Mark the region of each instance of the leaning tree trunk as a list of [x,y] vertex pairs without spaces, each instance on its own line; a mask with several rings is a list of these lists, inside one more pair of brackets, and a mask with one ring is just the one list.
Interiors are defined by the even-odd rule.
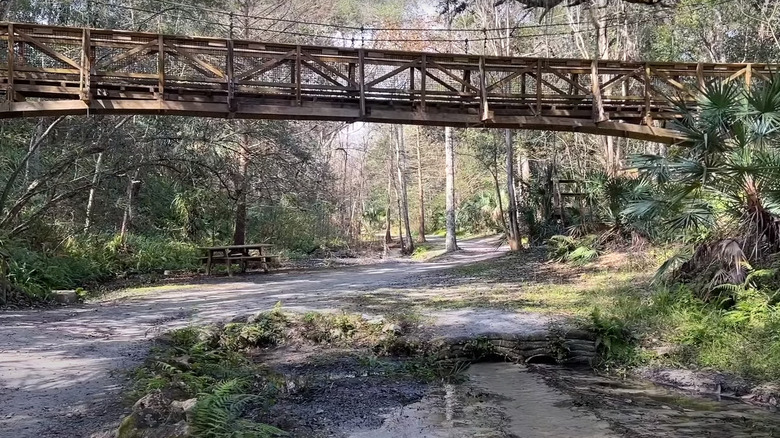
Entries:
[[426,243],[425,231],[426,233],[425,220],[425,202],[423,182],[422,171],[421,149],[420,146],[420,131],[418,125],[416,135],[416,143],[417,165],[418,187],[419,209],[418,236],[417,243]]
[[456,231],[455,198],[455,155],[452,137],[452,128],[446,126],[445,131],[445,160],[446,164],[445,168],[446,178],[446,200],[445,217],[446,237],[445,244],[446,252],[451,252],[459,249],[457,244]]
[[520,249],[521,245],[521,239],[518,218],[518,212],[515,191],[514,158],[513,136],[511,129],[506,129],[505,133],[506,149],[506,166],[509,216],[508,219],[508,242],[511,250],[516,251]]
[[403,218],[406,241],[403,248],[405,254],[411,254],[414,250],[414,245],[411,233],[409,215],[407,185],[407,165],[406,152],[404,140],[403,125],[397,125],[396,132],[396,154],[398,182],[400,208],[399,215]]

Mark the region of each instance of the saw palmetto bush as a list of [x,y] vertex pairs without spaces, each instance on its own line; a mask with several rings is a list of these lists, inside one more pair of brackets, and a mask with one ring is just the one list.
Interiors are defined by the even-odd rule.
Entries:
[[632,202],[625,212],[631,216],[646,220],[661,220],[668,238],[686,241],[691,249],[686,257],[674,257],[664,267],[682,279],[703,282],[700,289],[706,294],[713,292],[718,284],[741,284],[753,265],[767,264],[769,256],[780,251],[780,103],[780,76],[776,75],[747,89],[739,82],[713,82],[703,88],[695,105],[680,104],[682,116],[675,127],[686,134],[688,142],[671,148],[667,156],[643,155],[634,158],[634,163],[645,181],[651,182],[655,189],[650,195]]
[[632,176],[616,175],[611,176],[602,171],[592,171],[585,174],[582,179],[584,187],[585,199],[589,213],[584,215],[579,222],[570,228],[570,233],[575,236],[581,236],[596,232],[599,236],[598,243],[603,245],[614,242],[618,244],[633,243],[639,241],[644,242],[653,232],[653,223],[634,216],[626,214],[625,209],[634,201],[646,198],[652,187],[646,180]]

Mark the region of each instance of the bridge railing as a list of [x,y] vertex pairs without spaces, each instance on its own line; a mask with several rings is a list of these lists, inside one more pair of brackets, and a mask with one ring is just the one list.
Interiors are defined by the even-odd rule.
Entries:
[[220,116],[243,114],[272,117],[468,125],[499,123],[543,118],[554,124],[615,121],[653,127],[655,122],[677,117],[674,101],[686,100],[695,105],[695,89],[710,80],[743,80],[747,84],[769,77],[771,66],[760,64],[650,63],[598,60],[496,57],[465,54],[424,53],[354,48],[290,45],[246,40],[162,35],[149,33],[0,22],[0,91],[4,103],[0,116],[17,116],[25,113],[68,112],[75,108],[123,112],[168,111]]

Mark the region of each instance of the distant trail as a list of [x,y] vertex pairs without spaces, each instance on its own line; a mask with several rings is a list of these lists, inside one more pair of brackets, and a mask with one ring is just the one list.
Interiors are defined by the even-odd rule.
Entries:
[[[139,364],[147,353],[148,341],[161,331],[193,322],[211,322],[270,308],[280,300],[288,311],[327,310],[345,308],[350,298],[381,287],[424,286],[432,277],[423,275],[500,256],[506,249],[497,249],[494,237],[459,242],[464,251],[429,263],[391,262],[347,268],[225,278],[211,283],[161,288],[148,294],[118,302],[50,310],[12,311],[0,315],[0,436],[18,438],[79,437],[102,436],[101,429],[117,423],[123,411],[121,397],[126,371]],[[470,326],[473,322],[460,311],[457,318],[447,322]],[[507,312],[503,322],[520,318]]]

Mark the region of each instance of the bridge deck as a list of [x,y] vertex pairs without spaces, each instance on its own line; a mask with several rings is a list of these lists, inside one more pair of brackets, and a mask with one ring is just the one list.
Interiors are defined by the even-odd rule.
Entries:
[[674,102],[684,100],[695,106],[695,89],[710,80],[742,80],[747,82],[767,79],[773,66],[758,64],[650,63],[564,59],[498,57],[279,44],[265,42],[13,23],[0,23],[0,118],[72,114],[171,114],[214,117],[354,121],[471,127],[522,128],[604,134],[669,143],[682,140],[681,133],[661,127],[678,116]]

